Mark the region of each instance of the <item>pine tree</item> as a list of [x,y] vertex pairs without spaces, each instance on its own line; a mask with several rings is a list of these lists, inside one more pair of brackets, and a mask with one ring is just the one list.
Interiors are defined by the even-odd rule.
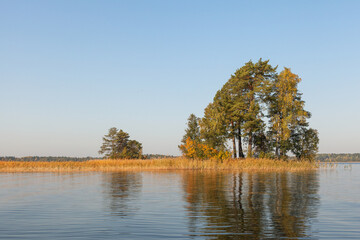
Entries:
[[120,129],[119,131],[116,127],[110,128],[108,134],[103,137],[103,143],[100,149],[99,154],[104,154],[104,157],[114,159],[121,159],[128,158],[126,159],[138,158],[142,158],[142,144],[134,140],[129,140],[129,134]]
[[192,140],[199,142],[200,142],[200,130],[199,123],[200,119],[193,114],[190,114],[187,125],[188,126],[186,130],[185,129],[185,134],[183,137],[181,142],[184,144],[185,144],[188,137]]
[[244,124],[243,125],[244,134],[248,140],[248,144],[247,157],[252,157],[253,153],[254,139],[254,135],[260,132],[264,132],[265,125],[263,119],[264,114],[263,111],[266,97],[272,82],[276,74],[276,67],[272,67],[269,63],[269,60],[263,61],[260,59],[255,65],[251,60],[235,72],[234,77],[237,81],[238,91],[241,95],[241,108],[234,108],[237,109],[245,109],[242,115]]
[[[238,149],[238,154],[239,158],[244,158],[242,147],[242,127],[244,123],[244,115],[246,108],[243,91],[242,81],[237,78],[233,75],[224,85],[220,91],[218,91],[214,99],[214,103],[217,108],[218,114],[222,116],[223,121],[222,121],[227,133],[226,136],[232,141],[233,149],[233,157],[236,158],[237,154],[236,153]],[[238,143],[238,148],[236,146],[236,139]]]

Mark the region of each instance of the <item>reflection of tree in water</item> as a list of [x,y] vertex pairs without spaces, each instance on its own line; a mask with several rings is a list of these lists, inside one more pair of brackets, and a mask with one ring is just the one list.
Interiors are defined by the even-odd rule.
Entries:
[[319,201],[317,193],[319,186],[316,172],[312,172],[310,173],[301,173],[303,174],[296,173],[288,174],[290,173],[276,174],[272,191],[276,191],[276,195],[269,199],[269,207],[272,209],[271,214],[271,218],[273,223],[274,233],[277,238],[284,237],[306,237],[310,230],[311,220],[315,218]]
[[127,216],[137,211],[138,207],[136,205],[134,200],[138,198],[138,194],[140,193],[142,185],[142,178],[140,173],[126,172],[117,172],[115,173],[106,173],[103,175],[104,183],[105,199],[107,203],[107,207],[110,209],[111,213],[116,215],[123,216]]
[[296,173],[242,173],[230,174],[215,172],[184,172],[183,181],[185,193],[185,198],[188,203],[189,227],[190,232],[207,236],[211,239],[255,239],[289,237],[296,238],[309,236],[311,229],[311,220],[315,218],[318,206],[318,177],[316,172]]

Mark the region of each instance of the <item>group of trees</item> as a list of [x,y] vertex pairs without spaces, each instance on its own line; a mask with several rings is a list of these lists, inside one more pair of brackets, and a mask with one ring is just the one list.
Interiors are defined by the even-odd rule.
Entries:
[[205,145],[218,151],[226,151],[228,141],[232,146],[232,154],[234,158],[245,158],[244,147],[246,147],[246,157],[267,157],[286,158],[289,151],[300,159],[314,159],[318,148],[319,139],[317,130],[309,128],[308,120],[312,114],[304,109],[304,102],[298,89],[298,84],[301,80],[299,76],[291,72],[289,67],[277,74],[277,68],[270,65],[268,60],[264,61],[260,59],[257,63],[250,61],[236,71],[216,94],[213,100],[205,109],[203,118],[198,118],[192,114],[189,118],[186,133],[179,148],[188,157],[189,144]]
[[135,140],[129,140],[129,134],[120,129],[120,130],[114,127],[109,129],[108,134],[103,137],[103,143],[100,149],[99,154],[104,154],[104,158],[119,159],[138,159],[142,158],[142,144]]

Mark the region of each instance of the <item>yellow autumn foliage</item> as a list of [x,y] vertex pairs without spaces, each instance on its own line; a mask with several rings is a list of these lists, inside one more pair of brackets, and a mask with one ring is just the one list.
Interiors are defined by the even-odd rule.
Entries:
[[218,159],[222,160],[230,158],[230,153],[227,151],[219,151],[215,149],[208,146],[208,145],[192,140],[189,136],[186,140],[185,144],[179,146],[182,152],[184,157],[192,159],[198,159],[202,160],[207,159]]

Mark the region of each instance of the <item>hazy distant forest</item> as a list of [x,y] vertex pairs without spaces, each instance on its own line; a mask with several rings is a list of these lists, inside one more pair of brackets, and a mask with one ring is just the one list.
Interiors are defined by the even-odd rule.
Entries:
[[345,153],[338,154],[332,153],[328,153],[330,154],[317,154],[316,159],[317,160],[323,162],[327,162],[331,161],[336,162],[360,162],[360,153],[347,154]]
[[[56,162],[75,161],[85,161],[99,159],[98,157],[68,157],[58,156],[60,157],[52,156],[32,156],[22,157],[7,156],[3,157],[0,157],[0,161],[29,161],[34,162],[32,161],[43,162],[41,161],[50,162]],[[149,159],[168,158],[174,158],[177,156],[158,154],[143,154],[142,157],[144,159]]]

